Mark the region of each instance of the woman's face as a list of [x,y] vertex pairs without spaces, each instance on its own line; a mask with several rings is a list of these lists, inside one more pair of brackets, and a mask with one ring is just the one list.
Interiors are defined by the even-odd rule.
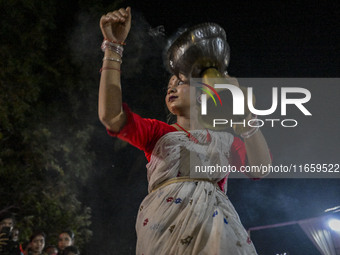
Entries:
[[188,112],[190,109],[190,86],[188,81],[184,80],[180,80],[177,76],[173,75],[170,79],[168,85],[167,94],[165,98],[166,104],[170,112],[176,115],[184,114]]
[[34,255],[35,254],[41,254],[44,248],[45,244],[45,240],[44,236],[40,235],[36,236],[32,241],[31,244],[31,248],[30,248]]
[[59,235],[58,242],[58,247],[60,250],[64,250],[67,247],[72,245],[73,243],[73,241],[71,237],[66,233],[62,233]]

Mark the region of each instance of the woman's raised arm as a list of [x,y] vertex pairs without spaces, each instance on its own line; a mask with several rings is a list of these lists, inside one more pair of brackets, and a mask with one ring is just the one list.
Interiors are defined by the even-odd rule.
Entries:
[[121,8],[121,9],[103,15],[100,20],[100,26],[104,39],[102,46],[104,53],[103,63],[101,71],[101,75],[99,91],[98,110],[99,118],[103,125],[108,129],[114,132],[118,132],[124,125],[126,120],[126,116],[122,108],[122,104],[121,81],[120,76],[124,42],[128,35],[131,25],[131,10],[129,6],[125,9]]

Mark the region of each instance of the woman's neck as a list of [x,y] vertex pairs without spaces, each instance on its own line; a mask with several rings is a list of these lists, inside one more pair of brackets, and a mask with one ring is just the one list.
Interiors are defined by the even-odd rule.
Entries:
[[204,129],[200,123],[196,120],[196,121],[186,117],[182,116],[177,116],[177,123],[183,128],[188,131],[193,130]]
[[182,127],[187,130],[190,130],[191,126],[190,125],[190,118],[183,116],[177,116],[177,123]]

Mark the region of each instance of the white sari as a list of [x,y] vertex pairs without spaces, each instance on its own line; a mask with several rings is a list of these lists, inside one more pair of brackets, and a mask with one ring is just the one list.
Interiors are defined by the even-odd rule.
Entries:
[[179,176],[190,176],[190,169],[195,165],[215,165],[228,166],[229,152],[234,139],[231,134],[224,132],[216,132],[210,131],[211,137],[211,142],[206,142],[206,134],[201,131],[190,132],[199,140],[199,144],[191,141],[183,131],[168,133],[161,137],[154,147],[150,161],[147,165],[147,170],[149,186],[149,193],[141,204],[136,221],[137,241],[136,255],[152,255],[156,254],[173,255],[191,254],[210,255],[220,254],[241,255],[257,254],[255,249],[239,219],[238,215],[225,193],[215,184],[228,174],[224,172],[201,173],[200,177],[209,181],[182,181],[156,188],[162,183]]

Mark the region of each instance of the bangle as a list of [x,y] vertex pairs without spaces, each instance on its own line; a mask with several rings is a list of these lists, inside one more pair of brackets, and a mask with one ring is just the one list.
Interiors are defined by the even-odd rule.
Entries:
[[[256,115],[254,115],[252,119],[248,121],[248,125],[253,128],[251,128],[251,129],[239,135],[244,139],[249,138],[255,134],[259,129],[259,127],[258,123],[260,123],[260,120],[258,120]],[[254,126],[252,125],[256,124],[256,126]]]
[[106,60],[113,61],[117,62],[121,64],[122,62],[123,61],[119,58],[115,58],[105,57],[101,60],[104,61]]
[[262,126],[258,126],[262,123],[257,117],[257,115],[253,115],[253,118],[248,121],[248,126],[253,127],[251,128],[260,127]]
[[104,40],[105,40],[112,43],[122,45],[126,45],[126,43],[124,42],[118,42],[113,40],[109,40],[105,38]]
[[113,70],[117,71],[121,73],[121,70],[116,68],[108,67],[102,67],[99,71],[100,73],[105,70]]
[[259,128],[260,127],[255,127],[250,130],[241,134],[240,136],[244,139],[250,138],[252,136],[256,133],[258,132]]
[[118,54],[121,58],[123,55],[123,50],[124,50],[122,45],[112,42],[108,41],[109,40],[104,40],[102,43],[101,48],[104,53],[106,49],[107,49]]

